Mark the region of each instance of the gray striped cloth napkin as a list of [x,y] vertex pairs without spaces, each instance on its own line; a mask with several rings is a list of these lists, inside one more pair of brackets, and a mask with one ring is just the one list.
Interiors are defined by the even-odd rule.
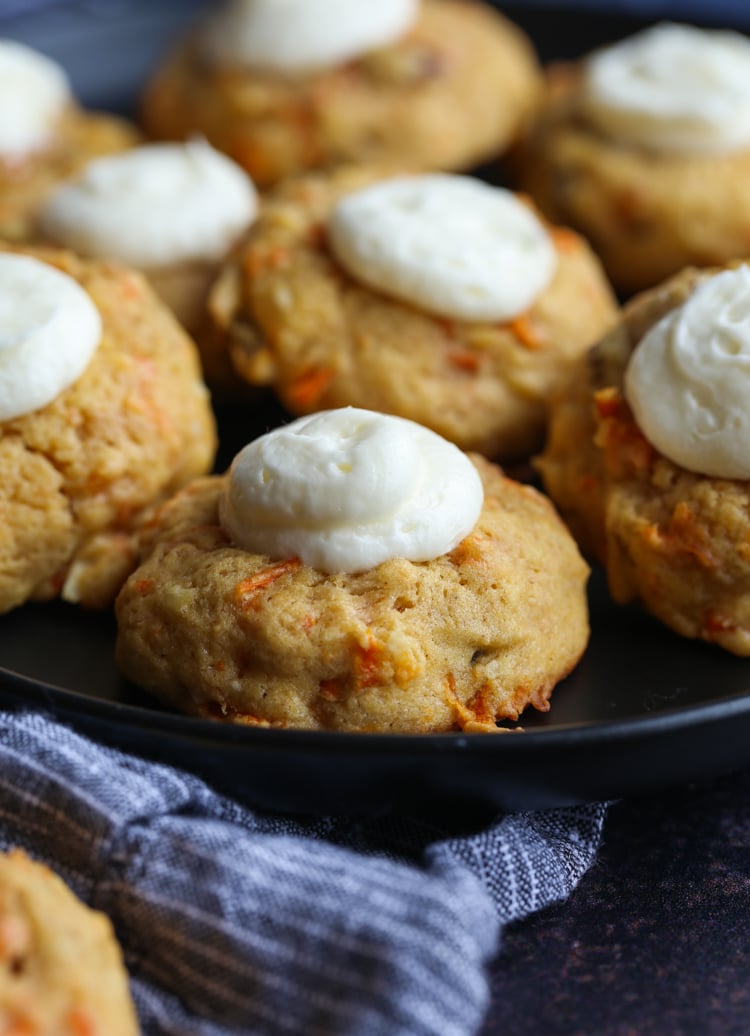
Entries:
[[124,951],[143,1031],[148,1036],[223,1036],[228,1034],[330,1036],[468,1036],[478,1031],[489,1000],[486,965],[497,950],[502,926],[567,896],[595,857],[606,807],[600,804],[555,811],[501,816],[479,833],[454,837],[415,817],[296,819],[259,813],[214,792],[196,776],[98,745],[46,715],[34,712],[0,713],[0,845],[19,846],[54,868],[84,901],[111,916]]

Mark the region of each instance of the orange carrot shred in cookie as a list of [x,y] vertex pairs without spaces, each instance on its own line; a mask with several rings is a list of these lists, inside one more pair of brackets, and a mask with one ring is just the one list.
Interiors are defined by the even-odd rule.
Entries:
[[557,250],[562,253],[570,254],[578,250],[582,241],[575,232],[566,227],[555,227],[552,231],[552,240]]
[[600,418],[604,419],[616,416],[620,413],[622,406],[622,398],[618,390],[613,387],[607,387],[596,392],[594,396],[594,401],[597,413]]
[[358,689],[367,688],[377,686],[382,682],[381,669],[381,664],[384,654],[384,646],[369,632],[367,643],[364,647],[358,645],[355,665]]
[[710,535],[707,529],[697,520],[693,511],[685,501],[680,501],[673,510],[668,529],[661,529],[652,523],[644,527],[643,536],[651,545],[669,553],[691,556],[706,569],[715,569],[719,563],[715,552],[712,548]]
[[97,1028],[95,1024],[88,1013],[80,1009],[74,1009],[69,1016],[69,1025],[71,1036],[96,1036]]
[[333,379],[334,372],[332,367],[311,368],[302,374],[291,385],[289,391],[290,400],[294,408],[306,409],[315,407]]
[[133,276],[123,278],[121,286],[121,295],[124,300],[131,301],[139,298],[142,295],[140,282]]
[[38,1036],[39,1029],[34,1022],[28,1018],[14,1017],[6,1021],[2,1031],[4,1036]]
[[270,586],[284,575],[295,571],[302,565],[299,558],[291,558],[274,564],[259,571],[236,585],[234,593],[234,599],[237,606],[244,610],[252,608],[254,595]]
[[534,323],[527,312],[518,316],[507,325],[512,334],[517,338],[520,343],[530,349],[536,349],[541,348],[544,344],[544,337],[540,330]]
[[737,628],[737,624],[729,618],[716,610],[711,610],[707,613],[704,625],[704,630],[708,635],[719,633],[734,632]]
[[635,423],[625,400],[616,388],[610,387],[595,392],[594,403],[601,424],[594,441],[603,448],[606,468],[610,473],[621,472],[628,470],[642,472],[648,469],[653,460],[654,449]]
[[476,353],[465,350],[453,350],[448,355],[448,359],[451,365],[460,370],[473,373],[479,369],[480,361]]

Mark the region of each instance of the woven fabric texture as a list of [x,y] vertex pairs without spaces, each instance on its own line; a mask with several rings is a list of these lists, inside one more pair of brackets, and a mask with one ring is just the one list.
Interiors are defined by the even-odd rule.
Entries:
[[486,965],[497,949],[503,925],[568,895],[595,857],[606,807],[600,804],[555,811],[502,816],[478,832],[451,836],[432,822],[406,817],[301,819],[262,814],[216,793],[197,777],[96,744],[48,716],[34,712],[0,713],[0,844],[20,847],[55,868],[84,901],[110,915],[122,944],[144,1033],[148,1036],[225,1036],[229,1033],[381,1036],[468,1036],[478,1030],[488,1003]]

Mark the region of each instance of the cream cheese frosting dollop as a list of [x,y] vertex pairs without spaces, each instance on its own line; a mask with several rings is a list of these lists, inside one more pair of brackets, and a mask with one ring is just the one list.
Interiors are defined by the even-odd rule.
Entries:
[[0,420],[4,421],[35,411],[51,402],[83,374],[100,342],[102,330],[100,314],[90,297],[74,279],[51,266],[31,257],[12,254],[0,254]]
[[739,150],[750,146],[750,39],[731,31],[702,29],[670,23],[662,23],[593,54],[585,64],[583,90],[584,107],[589,120],[606,135],[632,145],[662,152],[718,153]]
[[46,147],[55,135],[57,122],[71,100],[70,84],[64,70],[50,58],[18,42],[4,39],[0,41],[0,95],[2,99],[0,106],[0,155],[8,157],[21,157]]
[[291,74],[302,74],[337,65],[392,42],[406,33],[416,19],[420,0],[245,0],[230,1],[202,27],[200,39],[204,54],[216,64],[239,66],[258,71]]
[[445,174],[431,174],[391,178],[350,194],[339,201],[328,220],[328,241],[335,256],[351,275],[372,288],[440,316],[471,321],[502,321],[511,319],[527,309],[552,280],[557,266],[557,254],[550,235],[532,211],[509,191],[486,184],[469,177]]
[[242,168],[201,139],[182,144],[161,144],[145,145],[120,154],[100,158],[88,163],[80,177],[58,188],[47,201],[40,214],[40,225],[45,236],[91,258],[111,257],[146,271],[184,262],[220,260],[251,223],[257,213],[257,195],[253,183]]
[[687,470],[712,477],[750,480],[750,280],[750,266],[743,265],[717,274],[702,282],[684,304],[669,313],[649,330],[634,350],[626,371],[625,394],[637,422],[646,438],[664,455]]
[[425,562],[451,550],[473,529],[483,504],[483,487],[477,470],[464,453],[437,434],[410,420],[355,408],[341,408],[300,418],[251,442],[233,460],[220,504],[220,522],[231,540],[242,549],[280,559],[298,556],[304,563],[328,573],[365,571],[393,557]]

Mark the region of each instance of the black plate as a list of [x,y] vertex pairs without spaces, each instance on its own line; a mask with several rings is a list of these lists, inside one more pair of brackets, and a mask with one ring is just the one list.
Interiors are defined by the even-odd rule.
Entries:
[[[493,735],[352,735],[246,729],[182,717],[161,708],[119,676],[113,664],[114,620],[110,615],[90,615],[60,603],[22,608],[0,618],[0,693],[7,704],[41,703],[87,732],[122,747],[198,770],[220,787],[265,807],[312,812],[381,810],[460,798],[512,809],[542,807],[613,797],[728,771],[750,763],[750,663],[707,645],[678,638],[638,611],[618,608],[610,602],[601,572],[595,572],[591,583],[592,641],[580,665],[554,692],[551,713],[523,716],[524,732]],[[55,55],[71,69],[77,90],[87,103],[123,110],[178,23],[201,5],[194,0],[158,4],[49,5],[0,28]],[[536,38],[543,56],[573,56],[601,42],[632,32],[642,23],[622,17],[603,17],[504,5]],[[225,435],[222,461],[233,452],[237,413],[219,415]]]

